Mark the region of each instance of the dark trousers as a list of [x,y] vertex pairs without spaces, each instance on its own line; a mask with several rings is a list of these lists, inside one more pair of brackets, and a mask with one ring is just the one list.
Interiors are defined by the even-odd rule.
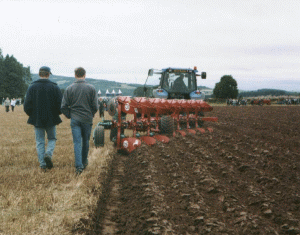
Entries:
[[9,112],[9,106],[5,106],[6,108],[6,112]]
[[11,106],[12,112],[14,111],[14,107],[16,106]]

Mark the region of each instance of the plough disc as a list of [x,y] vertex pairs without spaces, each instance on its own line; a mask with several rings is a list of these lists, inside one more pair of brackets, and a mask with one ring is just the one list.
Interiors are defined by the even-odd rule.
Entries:
[[166,136],[160,135],[154,135],[154,138],[159,141],[163,143],[169,143],[170,139]]
[[155,144],[156,142],[155,138],[148,136],[141,136],[140,139],[148,145],[151,146]]
[[136,149],[137,147],[141,146],[141,140],[138,140],[140,139],[129,137],[131,138],[123,138],[121,141],[121,146],[120,150],[122,150],[126,153],[130,153]]
[[202,134],[205,133],[205,129],[203,128],[198,128],[196,129],[202,133]]
[[206,129],[210,132],[213,132],[213,129],[212,128],[208,128]]
[[187,131],[191,134],[196,134],[196,131],[192,129],[187,129]]
[[177,130],[177,132],[179,132],[184,138],[186,136],[186,132],[181,130]]

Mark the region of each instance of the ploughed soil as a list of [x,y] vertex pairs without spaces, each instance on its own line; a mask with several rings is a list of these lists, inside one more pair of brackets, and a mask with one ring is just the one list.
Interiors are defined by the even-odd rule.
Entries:
[[88,219],[82,219],[73,231],[77,234],[245,234],[300,234],[300,106],[289,107],[266,106],[214,107],[213,111],[204,115],[219,117],[219,123],[205,123],[205,127],[211,127],[215,131],[203,133],[188,134],[184,137],[178,134],[170,140],[168,144],[159,143],[150,147],[144,144],[134,152],[127,156],[116,154],[106,175],[103,185],[103,191],[99,197],[98,205]]

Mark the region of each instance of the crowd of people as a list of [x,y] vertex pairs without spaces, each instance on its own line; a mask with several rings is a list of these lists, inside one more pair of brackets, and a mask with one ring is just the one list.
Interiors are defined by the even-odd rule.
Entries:
[[226,102],[228,106],[229,105],[237,106],[242,105],[247,105],[247,101],[248,103],[247,99],[240,99],[242,98],[237,99],[227,98]]
[[[28,123],[34,127],[37,156],[40,169],[44,172],[53,168],[53,155],[57,140],[56,135],[56,126],[62,122],[61,113],[69,119],[72,133],[74,150],[75,166],[75,170],[76,174],[80,175],[88,165],[88,160],[89,144],[93,123],[93,119],[98,109],[98,100],[97,93],[94,86],[86,82],[86,72],[84,68],[80,67],[76,68],[74,72],[76,79],[74,83],[67,87],[63,95],[57,84],[49,80],[51,73],[50,67],[44,66],[39,69],[39,79],[33,82],[26,92],[23,109],[28,116]],[[2,101],[6,111],[9,112],[9,106],[13,111],[17,101],[14,98],[10,101],[8,97]],[[46,147],[45,134],[48,142]],[[101,117],[103,113],[99,112]]]
[[2,100],[2,105],[5,106],[5,111],[8,112],[10,111],[10,106],[13,113],[14,111],[14,109],[16,105],[17,101],[15,98],[14,98],[10,100],[8,96],[5,100],[4,96]]

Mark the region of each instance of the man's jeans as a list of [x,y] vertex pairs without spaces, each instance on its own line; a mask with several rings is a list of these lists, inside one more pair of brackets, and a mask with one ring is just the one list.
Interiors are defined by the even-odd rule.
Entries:
[[89,149],[89,142],[92,128],[92,124],[86,123],[81,122],[73,119],[71,119],[71,126],[73,139],[75,158],[75,165],[76,169],[83,170],[88,164],[88,158],[87,160]]
[[[41,168],[46,168],[46,164],[44,160],[45,155],[49,156],[51,159],[55,148],[56,142],[56,126],[51,126],[53,127],[43,128],[35,127],[35,132],[36,146],[38,157],[38,158],[40,165]],[[45,150],[45,131],[47,134],[48,143],[46,153]]]

